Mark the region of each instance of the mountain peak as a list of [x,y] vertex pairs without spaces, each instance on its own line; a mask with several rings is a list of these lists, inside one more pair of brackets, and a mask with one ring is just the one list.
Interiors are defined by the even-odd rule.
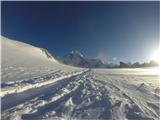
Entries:
[[92,68],[105,67],[105,63],[104,65],[103,62],[99,59],[90,59],[85,57],[87,56],[85,56],[80,52],[76,50],[71,51],[70,53],[63,56],[59,59],[62,63],[69,65],[80,67]]
[[77,55],[83,57],[84,57],[84,55],[78,51],[77,50],[73,50],[69,53],[75,55]]

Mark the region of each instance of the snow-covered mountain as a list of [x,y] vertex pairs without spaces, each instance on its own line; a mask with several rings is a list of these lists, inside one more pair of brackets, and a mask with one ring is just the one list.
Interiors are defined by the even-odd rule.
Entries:
[[76,66],[81,66],[79,65],[83,62],[81,61],[86,61],[84,57],[80,52],[76,51],[71,51],[71,52],[65,55],[59,59],[59,60],[65,64]]
[[74,50],[76,51],[71,51],[71,52],[59,58],[59,62],[60,61],[65,64],[79,67],[94,68],[101,68],[107,66],[99,59],[90,59],[86,58],[83,54],[78,51]]

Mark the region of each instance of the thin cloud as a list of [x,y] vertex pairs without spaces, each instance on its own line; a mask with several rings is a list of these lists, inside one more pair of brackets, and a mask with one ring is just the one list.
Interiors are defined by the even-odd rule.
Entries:
[[107,57],[103,52],[99,52],[96,58],[100,59],[103,63],[107,63]]

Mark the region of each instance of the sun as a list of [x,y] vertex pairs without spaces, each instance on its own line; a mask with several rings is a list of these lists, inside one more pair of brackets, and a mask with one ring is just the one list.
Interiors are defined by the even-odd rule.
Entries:
[[160,65],[160,46],[158,49],[153,52],[151,56],[151,60],[153,60],[159,63]]

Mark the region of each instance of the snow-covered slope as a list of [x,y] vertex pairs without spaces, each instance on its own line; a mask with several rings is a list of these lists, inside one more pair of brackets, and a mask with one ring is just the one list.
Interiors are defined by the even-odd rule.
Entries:
[[65,64],[73,66],[88,68],[96,68],[105,67],[105,66],[101,60],[99,59],[90,59],[86,58],[83,54],[78,51],[74,50],[76,51],[71,51],[71,52],[67,54],[62,57],[59,58],[60,61]]
[[58,62],[52,57],[48,58],[46,54],[42,49],[35,47],[31,46],[31,45],[20,42],[14,40],[10,40],[4,37],[1,37],[2,43],[2,59],[3,65],[20,66],[42,66],[51,64],[51,62]]
[[46,49],[38,48],[28,44],[13,40],[8,39],[4,37],[1,37],[2,49],[2,82],[17,81],[29,78],[34,77],[41,74],[41,75],[52,71],[52,72],[58,70],[62,70],[65,72],[69,72],[79,69],[77,68],[76,68],[61,64],[57,61],[52,56]]

